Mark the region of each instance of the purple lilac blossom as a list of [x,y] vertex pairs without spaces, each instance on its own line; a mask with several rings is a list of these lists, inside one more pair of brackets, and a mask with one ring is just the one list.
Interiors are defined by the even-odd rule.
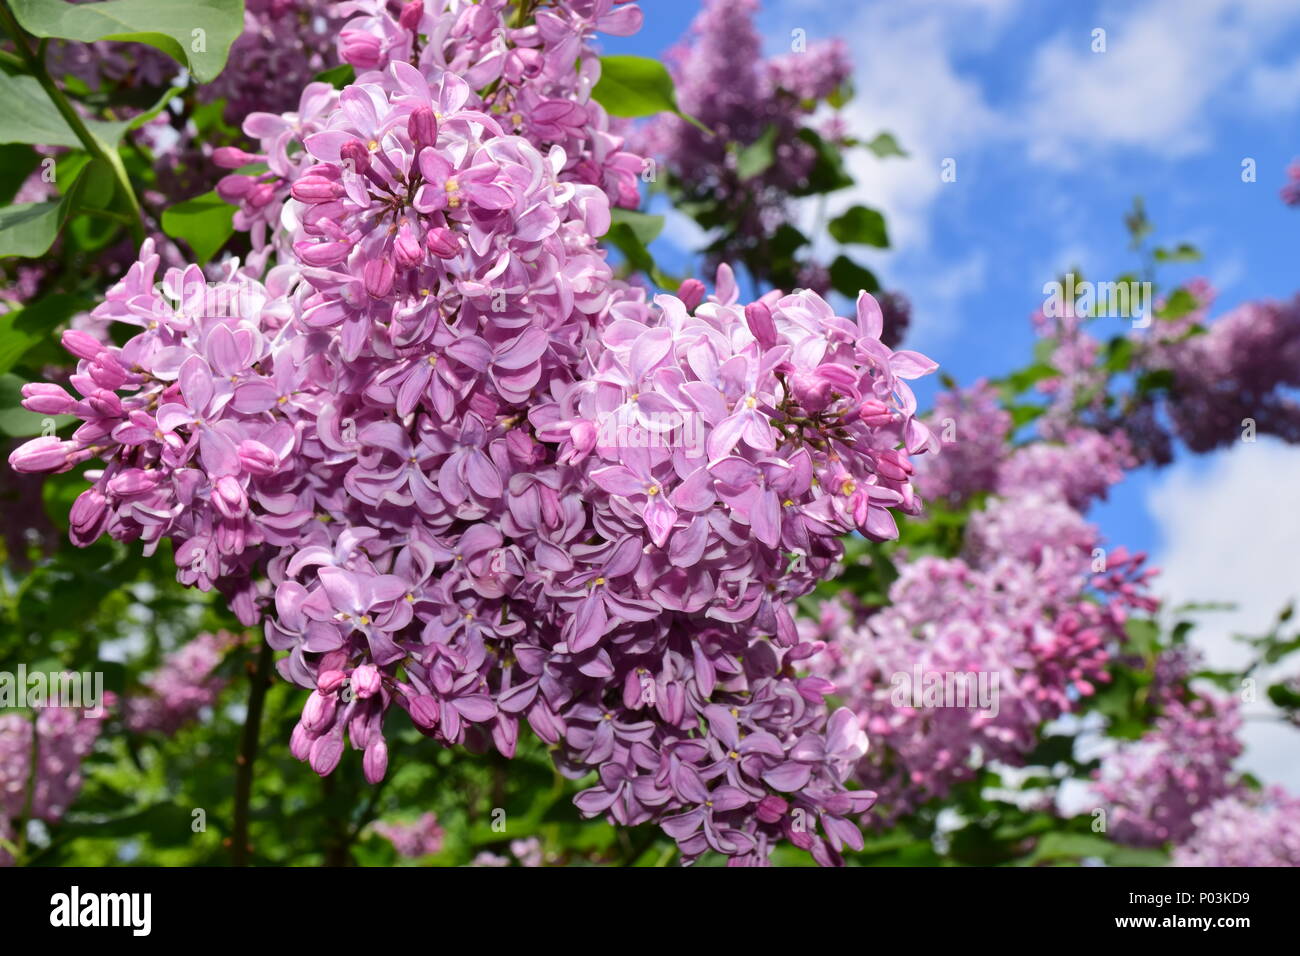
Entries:
[[144,681],[144,692],[126,697],[123,707],[126,726],[136,733],[155,731],[170,735],[198,717],[203,709],[213,705],[227,682],[225,678],[215,675],[214,671],[227,651],[240,641],[237,636],[225,631],[202,633],[168,656],[158,670]]
[[[575,798],[581,812],[631,826],[654,821],[676,840],[687,863],[712,850],[736,865],[763,865],[776,841],[789,840],[826,865],[863,841],[856,823],[874,795],[845,786],[867,743],[849,711],[827,712],[828,680],[798,673],[816,647],[800,639],[789,608],[833,568],[849,530],[882,540],[898,535],[893,512],[917,514],[911,458],[933,447],[907,382],[936,368],[925,356],[884,346],[882,309],[864,292],[849,319],[808,290],[741,303],[731,270],[720,266],[713,296],[655,296],[614,279],[596,238],[609,229],[611,204],[633,202],[639,158],[625,151],[589,92],[601,66],[587,43],[594,29],[631,32],[641,21],[633,4],[575,0],[541,10],[534,25],[507,26],[503,1],[406,5],[395,20],[384,5],[361,3],[339,37],[341,55],[359,74],[344,91],[309,84],[295,113],[246,118],[269,172],[222,180],[258,253],[249,264],[228,261],[211,280],[195,267],[160,272],[152,242],[94,315],[142,330],[121,348],[78,329],[64,334],[80,399],[53,383],[25,387],[27,408],[84,420],[71,439],[36,438],[10,456],[20,472],[56,472],[99,459],[71,515],[73,541],[84,545],[105,534],[155,550],[169,538],[181,582],[224,594],[242,623],[262,622],[282,676],[310,691],[289,746],[320,775],[332,773],[350,745],[371,783],[388,772],[384,722],[399,709],[429,738],[514,754],[521,722],[552,748],[561,773],[597,780]],[[235,170],[249,157],[234,150],[217,160]]]
[[[35,718],[21,713],[11,713],[0,716],[0,836],[13,840],[19,822],[25,819],[53,823],[62,818],[80,791],[83,781],[81,765],[93,748],[102,728],[105,715],[91,716],[89,712],[71,708],[45,708],[37,711]],[[13,858],[0,847],[0,866],[13,864]],[[35,780],[32,769],[33,749],[36,756]]]

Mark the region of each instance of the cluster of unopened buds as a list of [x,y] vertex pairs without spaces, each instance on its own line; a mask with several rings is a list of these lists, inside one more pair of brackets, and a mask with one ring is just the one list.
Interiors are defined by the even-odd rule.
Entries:
[[[72,514],[73,539],[171,540],[181,581],[225,594],[242,622],[262,621],[282,675],[310,690],[290,748],[322,775],[333,772],[350,743],[371,782],[387,773],[385,723],[395,707],[436,741],[515,752],[521,721],[552,749],[562,773],[594,781],[576,797],[580,811],[632,825],[654,820],[677,841],[687,862],[712,849],[739,864],[763,864],[775,842],[787,838],[825,864],[862,840],[853,818],[869,809],[873,794],[845,787],[867,744],[852,712],[827,713],[828,680],[799,673],[821,644],[800,640],[788,608],[833,568],[844,533],[896,536],[893,512],[918,513],[910,456],[932,446],[906,381],[934,370],[929,359],[882,345],[880,307],[863,293],[854,319],[841,318],[815,293],[771,293],[745,306],[725,266],[710,297],[695,279],[649,303],[643,290],[615,279],[598,242],[635,174],[589,91],[600,65],[585,43],[593,27],[639,25],[635,8],[602,0],[558,2],[522,29],[503,25],[504,1],[408,5],[395,20],[381,3],[343,30],[343,55],[361,75],[340,93],[309,86],[300,113],[248,118],[269,169],[225,181],[271,270],[227,263],[222,280],[207,285],[198,269],[168,271],[159,284],[151,245],[94,314],[143,328],[121,348],[79,331],[63,339],[78,361],[73,396],[54,384],[25,388],[28,409],[83,419],[71,439],[37,438],[10,457],[19,471],[62,471],[98,458]],[[528,105],[521,126],[494,108],[500,102]]]

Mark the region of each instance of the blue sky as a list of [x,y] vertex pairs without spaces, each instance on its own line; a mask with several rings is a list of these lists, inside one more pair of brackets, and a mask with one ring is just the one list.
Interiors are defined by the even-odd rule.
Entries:
[[[906,344],[929,354],[962,384],[1027,364],[1034,339],[1028,315],[1043,302],[1042,284],[1074,266],[1096,280],[1138,267],[1121,219],[1139,194],[1162,243],[1191,242],[1203,252],[1204,261],[1162,271],[1162,283],[1205,274],[1220,292],[1214,315],[1249,299],[1292,297],[1300,288],[1296,253],[1300,214],[1278,201],[1287,163],[1300,154],[1300,4],[1292,0],[1160,0],[1054,3],[1023,0],[768,0],[758,22],[769,53],[786,52],[795,28],[812,39],[840,35],[854,55],[856,96],[845,112],[853,132],[868,139],[881,129],[893,132],[911,157],[880,161],[861,150],[849,160],[859,186],[832,196],[831,214],[859,202],[885,211],[894,249],[856,256],[913,300],[913,329]],[[1264,440],[1130,476],[1094,514],[1111,543],[1150,550],[1165,569],[1160,588],[1170,602],[1236,600],[1242,609],[1207,620],[1200,639],[1212,665],[1240,661],[1229,633],[1263,629],[1284,601],[1300,593],[1294,546],[1300,542],[1300,450]],[[700,4],[683,0],[643,0],[647,26],[634,38],[605,38],[605,52],[656,56],[683,34]],[[1282,750],[1295,742],[1270,730],[1254,732],[1248,758],[1263,775],[1300,785],[1300,769],[1281,771]],[[672,220],[653,249],[662,263],[684,269],[691,224]],[[957,160],[956,182],[940,182],[940,162]],[[1253,159],[1256,182],[1242,182],[1242,163]],[[1092,51],[1097,29],[1105,30],[1105,52]]]

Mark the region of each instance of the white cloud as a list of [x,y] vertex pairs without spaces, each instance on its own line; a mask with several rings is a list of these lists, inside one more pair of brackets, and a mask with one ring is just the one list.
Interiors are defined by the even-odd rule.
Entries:
[[[1153,563],[1162,569],[1155,585],[1170,607],[1189,602],[1233,602],[1237,610],[1202,614],[1191,640],[1204,654],[1207,667],[1218,670],[1240,669],[1252,659],[1249,647],[1233,639],[1233,634],[1266,634],[1280,608],[1300,595],[1300,564],[1295,559],[1300,537],[1300,448],[1261,438],[1257,443],[1242,443],[1201,460],[1174,465],[1151,491],[1146,504],[1161,530],[1162,546]],[[1270,704],[1245,705],[1246,716],[1244,766],[1265,781],[1282,783],[1300,793],[1300,761],[1296,760],[1300,731],[1279,725]],[[1261,689],[1282,674],[1270,671],[1261,674]],[[1286,669],[1294,674],[1294,660]]]
[[[1134,147],[1173,159],[1204,149],[1212,140],[1206,109],[1213,98],[1223,96],[1247,97],[1248,72],[1259,73],[1261,54],[1300,18],[1300,6],[1288,0],[1155,0],[1140,6],[1129,4],[1106,6],[1095,18],[1097,22],[1057,34],[1034,53],[1025,109],[1027,139],[1033,159],[1077,167],[1102,147]],[[1105,52],[1093,52],[1093,29],[1105,29]]]
[[[846,36],[872,38],[856,61],[855,96],[844,112],[848,128],[867,139],[882,131],[892,132],[909,157],[880,160],[864,149],[850,150],[846,159],[857,186],[830,196],[831,215],[859,202],[882,210],[888,218],[892,248],[902,251],[929,246],[930,208],[944,192],[961,189],[963,159],[999,133],[1000,121],[988,104],[979,80],[956,70],[952,53],[966,29],[977,25],[986,30],[1002,17],[1009,4],[948,4],[871,6],[843,31]],[[941,178],[941,164],[946,157],[957,160],[957,181],[945,184]]]
[[1252,104],[1262,113],[1287,113],[1300,107],[1300,55],[1293,60],[1281,65],[1260,64],[1251,70],[1248,81]]

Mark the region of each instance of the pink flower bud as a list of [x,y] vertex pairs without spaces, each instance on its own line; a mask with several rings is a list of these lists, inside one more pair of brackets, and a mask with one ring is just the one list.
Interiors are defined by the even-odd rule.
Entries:
[[247,499],[243,488],[237,479],[228,474],[217,479],[213,487],[212,502],[219,512],[229,519],[236,519],[242,517],[247,511]]
[[60,386],[50,383],[29,383],[22,386],[21,392],[23,397],[22,406],[28,410],[40,414],[71,414],[76,406],[76,401]]
[[64,332],[61,340],[65,349],[78,358],[89,360],[94,360],[106,348],[101,342],[89,334],[81,330],[69,329]]
[[425,728],[433,728],[438,722],[440,711],[437,701],[429,695],[421,695],[414,698],[410,704],[410,717],[417,726]]
[[376,298],[385,298],[392,290],[395,277],[395,270],[392,262],[385,258],[368,260],[363,270],[363,277],[365,288],[369,295]]
[[254,185],[257,180],[252,176],[236,174],[231,174],[220,179],[216,186],[216,191],[223,200],[232,204],[238,204]]
[[770,824],[775,823],[782,819],[788,811],[789,805],[787,801],[774,795],[768,795],[759,802],[756,809],[756,816],[762,822]]
[[300,720],[295,726],[292,732],[290,742],[290,752],[297,759],[301,761],[307,760],[310,754],[312,742],[316,739],[305,727]]
[[231,146],[224,146],[214,150],[212,158],[214,165],[224,169],[237,169],[261,161],[262,157]]
[[118,418],[123,416],[124,412],[121,402],[117,395],[112,392],[103,390],[98,390],[86,398],[86,403],[95,414],[107,418]]
[[137,495],[151,490],[157,486],[159,482],[158,473],[138,468],[130,468],[114,476],[107,484],[108,491],[117,496],[128,496]]
[[109,356],[104,356],[111,360],[107,362],[98,361],[87,370],[91,378],[103,389],[110,391],[114,391],[122,386],[126,380],[126,373],[118,363]]
[[683,302],[688,312],[693,312],[703,300],[706,289],[704,285],[700,280],[693,278],[687,278],[681,283],[676,296]]
[[876,460],[877,472],[886,479],[900,482],[907,481],[914,469],[907,457],[892,449],[876,452]]
[[416,32],[424,13],[423,0],[412,0],[403,6],[398,20],[400,28],[412,32]]
[[294,243],[294,252],[305,265],[316,267],[328,267],[336,265],[346,260],[351,250],[350,243],[343,241],[329,241],[319,242],[304,241]]
[[241,465],[244,471],[254,475],[263,476],[274,473],[279,468],[279,459],[275,452],[261,442],[251,439],[245,439],[238,445],[238,453]]
[[418,238],[411,234],[410,230],[404,227],[399,233],[393,244],[393,256],[398,266],[404,269],[412,268],[422,263],[425,257],[425,251]]
[[432,110],[428,107],[423,105],[416,108],[409,117],[408,124],[408,132],[411,140],[417,152],[424,147],[431,147],[436,144],[438,129],[436,118]]
[[297,181],[291,189],[292,196],[299,201],[309,204],[315,204],[332,201],[345,195],[345,191],[342,185],[338,182],[319,175],[308,175]]
[[369,148],[359,140],[352,139],[342,145],[339,150],[341,160],[353,171],[359,174],[364,174],[370,169],[372,160]]
[[255,184],[244,197],[244,201],[251,209],[260,209],[270,204],[276,197],[277,193],[275,185],[269,182]]
[[775,346],[777,337],[776,327],[770,309],[763,302],[756,302],[746,305],[744,309],[747,325],[762,349],[768,349]]
[[11,453],[8,460],[11,467],[16,471],[23,473],[34,473],[64,470],[70,466],[71,456],[77,446],[73,443],[64,441],[55,436],[44,436],[32,440],[22,445]]
[[344,30],[340,37],[340,57],[355,68],[358,73],[376,69],[380,63],[382,47],[379,38],[363,30]]
[[96,488],[89,488],[82,492],[75,501],[70,512],[70,524],[81,538],[96,537],[95,530],[106,516],[107,510],[107,500]]
[[340,735],[332,734],[318,738],[312,743],[309,756],[310,767],[320,776],[327,776],[336,768],[341,758],[344,746]]
[[449,259],[457,255],[460,250],[460,244],[456,234],[446,227],[435,227],[428,230],[426,237],[426,245],[431,252],[440,258]]
[[513,85],[519,85],[522,81],[534,78],[539,75],[544,65],[544,60],[541,50],[518,47],[510,50],[505,59],[504,74],[507,82]]
[[363,760],[363,769],[366,780],[372,784],[376,784],[385,777],[388,761],[388,749],[385,742],[382,738],[373,741],[366,747]]
[[894,422],[894,413],[888,406],[876,399],[868,399],[857,408],[857,417],[870,427],[884,427]]
[[323,670],[318,674],[317,683],[317,688],[320,693],[327,696],[334,694],[346,681],[346,675],[342,670],[332,669],[330,670]]
[[332,696],[326,696],[315,690],[308,698],[304,706],[301,719],[304,726],[310,731],[318,735],[324,733],[333,725],[337,706],[336,698]]
[[381,676],[377,668],[370,664],[363,664],[354,669],[351,676],[351,684],[355,694],[358,698],[365,699],[377,694],[381,688]]

